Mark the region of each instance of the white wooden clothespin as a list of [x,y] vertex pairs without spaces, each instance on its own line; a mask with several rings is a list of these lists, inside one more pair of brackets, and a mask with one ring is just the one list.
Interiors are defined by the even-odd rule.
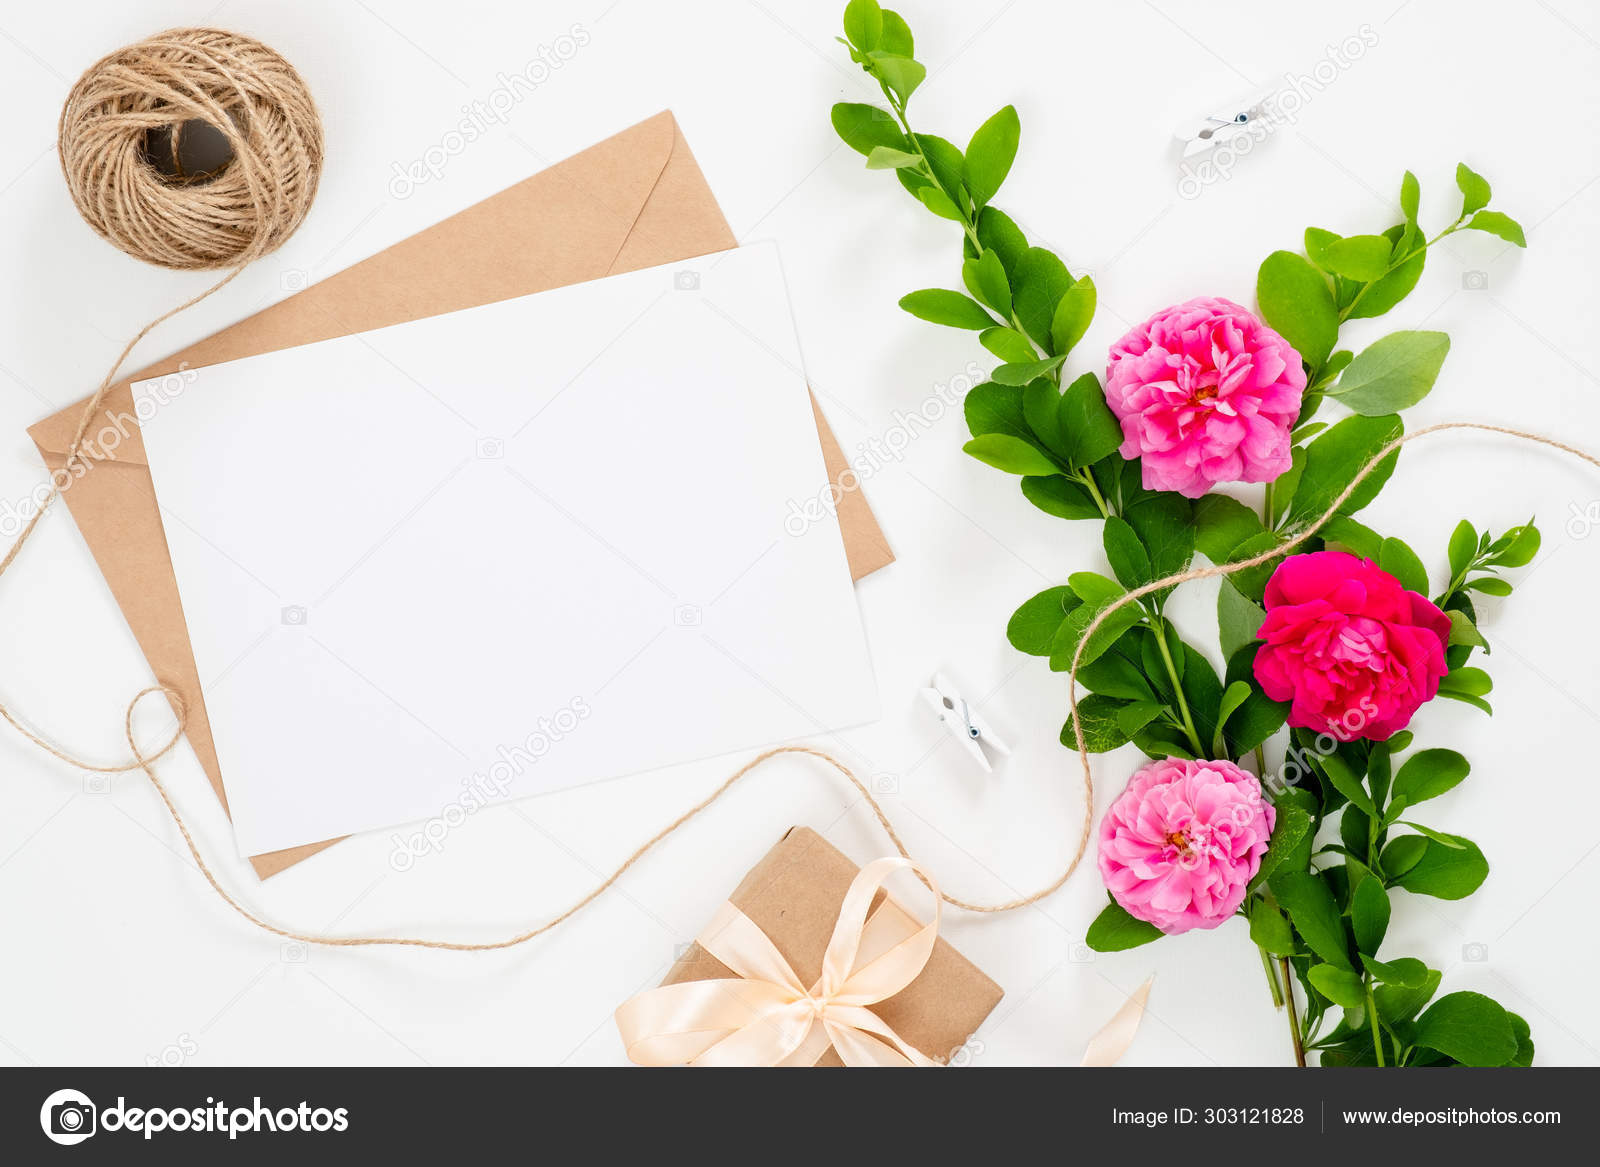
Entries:
[[1221,113],[1207,115],[1198,121],[1181,125],[1174,133],[1175,139],[1182,144],[1182,154],[1185,160],[1211,151],[1231,140],[1234,136],[1268,117],[1271,109],[1271,93],[1251,97]]
[[984,747],[1000,755],[1010,755],[1010,749],[983,719],[981,715],[960,693],[943,673],[935,673],[931,686],[920,689],[920,694],[950,734],[962,743],[963,747],[986,773],[992,772],[992,767]]

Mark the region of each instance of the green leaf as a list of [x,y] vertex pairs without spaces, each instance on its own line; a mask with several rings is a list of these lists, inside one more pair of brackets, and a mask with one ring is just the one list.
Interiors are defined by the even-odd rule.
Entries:
[[1131,525],[1120,517],[1112,516],[1105,521],[1103,532],[1103,542],[1108,561],[1118,580],[1129,589],[1138,587],[1152,580],[1150,556]]
[[[977,258],[966,260],[963,265],[963,279],[968,289],[977,300],[992,309],[1003,319],[1009,319],[1011,314],[1011,296],[1007,277],[1004,266],[996,252],[985,250]],[[1032,359],[1033,355],[1030,348],[1028,359]]]
[[1452,578],[1462,575],[1472,563],[1475,558],[1478,541],[1478,534],[1470,521],[1463,519],[1453,531],[1448,544],[1448,557]]
[[997,251],[1015,286],[1014,275],[1024,254],[1028,249],[1026,238],[1022,231],[1010,218],[997,208],[985,206],[979,214],[977,222],[977,235],[983,248]]
[[1196,548],[1215,564],[1225,564],[1234,550],[1247,539],[1261,534],[1264,530],[1259,516],[1250,508],[1238,500],[1224,494],[1210,493],[1197,500],[1194,505],[1193,518]]
[[1213,736],[1212,747],[1214,754],[1219,757],[1224,756],[1227,752],[1223,731],[1230,717],[1252,694],[1254,690],[1249,683],[1242,681],[1234,681],[1224,690],[1219,707],[1217,728]]
[[1084,276],[1068,288],[1061,297],[1053,315],[1050,330],[1052,352],[1064,356],[1081,340],[1091,322],[1096,309],[1096,288],[1091,278]]
[[1314,822],[1312,814],[1286,793],[1278,797],[1274,803],[1276,817],[1267,852],[1263,856],[1257,873],[1250,883],[1251,889],[1267,882],[1274,872],[1308,840],[1312,832]]
[[1344,515],[1337,515],[1319,530],[1327,549],[1344,550],[1360,557],[1376,561],[1381,553],[1382,537],[1354,519]]
[[1394,576],[1407,590],[1426,596],[1429,587],[1426,569],[1421,560],[1411,548],[1398,538],[1391,537],[1383,539],[1378,560],[1379,567]]
[[1514,568],[1525,566],[1537,556],[1542,540],[1540,532],[1531,520],[1526,524],[1513,528],[1505,533],[1488,548],[1489,562],[1497,566]]
[[[979,341],[985,348],[1003,361],[1011,363],[1024,362],[1033,359],[1035,355],[1031,342],[1021,333],[1010,327],[999,326],[986,329],[979,334]],[[1056,395],[1052,390],[1052,409]],[[1030,425],[1034,424],[1030,418]]]
[[1292,930],[1287,919],[1277,908],[1263,900],[1257,900],[1250,911],[1249,930],[1252,941],[1273,955],[1292,956],[1295,952],[1295,944]]
[[1097,952],[1110,952],[1130,949],[1161,938],[1164,934],[1153,925],[1135,918],[1119,905],[1112,901],[1089,926],[1085,939],[1088,946]]
[[[1194,555],[1193,509],[1190,501],[1173,492],[1152,492],[1127,506],[1124,515],[1149,553],[1151,564],[1151,579],[1163,578],[1179,573],[1188,567]],[[1155,595],[1158,600],[1168,594],[1164,591]]]
[[1386,933],[1391,913],[1389,898],[1380,880],[1369,877],[1361,880],[1352,893],[1349,912],[1352,928],[1358,949],[1362,953],[1377,953]]
[[1057,471],[1055,464],[1036,447],[1021,439],[1005,434],[989,433],[973,438],[962,447],[966,453],[989,465],[1008,473],[1023,475],[1048,475]]
[[1078,683],[1095,692],[1136,702],[1151,702],[1155,697],[1155,692],[1139,667],[1124,651],[1132,649],[1131,644],[1124,649],[1108,652],[1092,663],[1081,666],[1078,675]]
[[845,143],[862,155],[870,156],[873,150],[879,147],[888,147],[905,151],[910,145],[890,112],[879,107],[860,103],[839,103],[832,107],[831,120],[836,132]]
[[1325,996],[1336,1004],[1349,1008],[1359,1008],[1365,1004],[1364,982],[1357,973],[1328,964],[1315,964],[1307,972],[1307,979]]
[[1021,386],[1049,374],[1063,362],[1065,358],[1058,356],[1036,361],[1004,364],[999,366],[991,372],[991,378],[1002,385]]
[[908,57],[873,50],[868,54],[872,73],[898,98],[902,108],[908,102],[912,94],[926,77],[926,69],[922,64]]
[[1457,751],[1440,748],[1432,748],[1420,751],[1408,758],[1395,775],[1392,792],[1394,797],[1405,797],[1409,807],[1445,793],[1460,783],[1470,771],[1470,765],[1465,757]]
[[1226,678],[1230,684],[1240,680],[1252,683],[1251,695],[1229,720],[1225,735],[1229,746],[1228,757],[1239,757],[1271,737],[1284,725],[1290,704],[1273,701],[1254,685],[1253,665],[1258,646],[1252,643],[1234,652],[1229,659]]
[[[1072,449],[1061,429],[1059,416],[1060,392],[1055,383],[1048,378],[1040,378],[1023,387],[1022,397],[1024,417],[1035,436],[1049,448],[1066,459]],[[1006,329],[1012,336],[1020,338],[1021,334]]]
[[1015,107],[1008,105],[990,118],[973,135],[966,154],[965,171],[966,184],[975,205],[981,207],[991,200],[1008,174],[1017,153],[1020,133],[1020,123]]
[[1280,905],[1287,910],[1296,928],[1314,953],[1330,964],[1345,970],[1354,969],[1349,957],[1342,919],[1331,892],[1322,878],[1309,872],[1282,870],[1270,877],[1269,884]]
[[[1103,753],[1119,748],[1130,740],[1120,726],[1119,714],[1124,705],[1121,700],[1098,694],[1091,694],[1078,702],[1078,718],[1084,733],[1085,748],[1091,753]],[[1070,714],[1060,733],[1061,743],[1069,749],[1077,749],[1073,720]]]
[[1067,586],[1056,586],[1042,591],[1023,603],[1010,618],[1007,628],[1007,638],[1014,648],[1030,655],[1048,657],[1054,637],[1067,613],[1081,604],[1081,600]]
[[1375,989],[1374,996],[1378,1012],[1382,1019],[1394,1025],[1410,1020],[1435,993],[1443,977],[1437,970],[1427,969],[1421,985],[1411,986],[1386,984]]
[[1531,1030],[1526,1020],[1516,1013],[1506,1011],[1518,1044],[1518,1052],[1505,1064],[1509,1066],[1526,1067],[1531,1066],[1535,1050],[1534,1044],[1531,1038]]
[[1407,224],[1415,225],[1417,221],[1420,202],[1420,185],[1415,175],[1408,170],[1404,172],[1401,187],[1400,202]]
[[[1103,580],[1117,590],[1099,599],[1086,599],[1084,604],[1070,613],[1059,629],[1052,647],[1050,666],[1054,671],[1069,672],[1080,641],[1088,627],[1100,614],[1118,600],[1124,592],[1110,580]],[[1135,602],[1129,602],[1115,609],[1100,626],[1085,646],[1079,666],[1089,664],[1103,655],[1122,634],[1141,620],[1144,610]],[[1098,579],[1090,573],[1076,573],[1071,581],[1079,585],[1085,576]]]
[[1051,328],[1057,303],[1074,281],[1063,262],[1051,251],[1038,247],[1028,247],[1015,264],[1012,281],[1014,305],[1017,318],[1032,339],[1047,350],[1051,344]]
[[1338,234],[1318,227],[1308,227],[1304,234],[1304,247],[1307,258],[1317,267],[1325,271],[1330,270],[1324,262],[1324,254],[1328,246],[1341,238]]
[[1524,231],[1520,224],[1503,213],[1490,210],[1481,210],[1469,221],[1465,224],[1465,228],[1487,232],[1515,246],[1526,248],[1526,241]]
[[[913,192],[915,196],[929,211],[938,217],[952,221],[960,222],[963,218],[962,212],[950,198],[934,184],[924,180],[921,184],[915,187]],[[903,169],[894,172],[903,179],[912,172]]]
[[866,165],[868,169],[895,169],[920,166],[922,161],[920,156],[891,146],[881,145],[873,148],[867,159]]
[[1291,466],[1274,481],[1270,521],[1274,529],[1278,526],[1290,508],[1300,480],[1303,476],[1307,455],[1305,448],[1298,447],[1291,450]]
[[1463,667],[1451,671],[1441,682],[1441,691],[1447,689],[1453,694],[1480,697],[1492,691],[1492,679],[1484,670],[1474,667]]
[[1242,648],[1256,641],[1260,629],[1266,618],[1266,613],[1262,607],[1243,595],[1226,580],[1218,589],[1218,617],[1220,646],[1225,658],[1230,659]]
[[1353,770],[1342,754],[1334,752],[1320,758],[1320,768],[1340,794],[1372,818],[1378,817],[1376,809],[1358,774]]
[[[1135,701],[1124,705],[1117,715],[1118,726],[1130,738],[1137,734],[1156,718],[1166,712],[1168,707],[1160,703],[1148,701]],[[1080,680],[1084,673],[1080,670]],[[1110,658],[1108,654],[1102,661]]]
[[932,323],[972,330],[984,330],[995,326],[996,322],[980,304],[959,292],[942,289],[925,289],[910,293],[900,299],[899,305],[902,309],[919,318]]
[[[1291,522],[1299,522],[1319,518],[1343,491],[1367,462],[1403,432],[1403,424],[1397,415],[1377,417],[1355,416],[1342,420],[1317,437],[1307,448],[1307,464],[1290,511]],[[1372,501],[1393,472],[1399,453],[1398,448],[1369,474],[1341,506],[1341,513],[1352,514]]]
[[[1447,845],[1427,838],[1418,861],[1396,877],[1387,859],[1388,847],[1381,862],[1390,875],[1392,883],[1416,894],[1423,894],[1446,900],[1458,900],[1477,890],[1487,876],[1490,867],[1477,846],[1470,841],[1458,836],[1448,836],[1455,845]],[[1397,839],[1390,846],[1401,841]]]
[[1408,836],[1394,838],[1382,850],[1379,863],[1392,883],[1417,865],[1428,846],[1428,840],[1421,836]]
[[1510,596],[1514,587],[1507,581],[1493,576],[1482,576],[1467,581],[1464,585],[1467,589],[1498,597]]
[[1101,513],[1091,494],[1082,483],[1059,474],[1048,476],[1025,476],[1021,483],[1022,494],[1040,510],[1057,517],[1070,520],[1100,518]]
[[1463,196],[1462,218],[1484,208],[1490,201],[1492,192],[1489,182],[1471,169],[1464,163],[1458,163],[1456,171],[1456,183]]
[[1324,248],[1318,265],[1329,271],[1361,283],[1373,282],[1385,275],[1388,270],[1391,253],[1391,242],[1382,235],[1358,235],[1330,241]]
[[[1360,955],[1363,966],[1377,979],[1387,984],[1410,988],[1420,988],[1427,983],[1430,971],[1420,959],[1405,957],[1386,962],[1377,960],[1363,951]],[[1368,880],[1365,884],[1376,884],[1374,880]]]
[[[1346,310],[1347,319],[1373,318],[1385,314],[1412,292],[1418,282],[1425,266],[1427,249],[1418,250],[1389,273],[1367,287],[1359,301]],[[1398,242],[1408,229],[1402,225],[1388,230],[1384,236]]]
[[964,400],[963,411],[969,431],[973,437],[988,433],[1003,433],[1030,441],[1033,435],[1026,421],[1022,390],[1016,387],[1003,386],[990,382],[984,382],[972,388]]
[[1264,261],[1258,272],[1257,297],[1262,314],[1268,324],[1288,341],[1311,369],[1316,370],[1326,361],[1337,339],[1339,320],[1331,293],[1322,274],[1303,257],[1287,251],[1275,251]]
[[850,0],[844,12],[844,31],[851,45],[866,53],[879,48],[883,27],[883,14],[877,0]]
[[1337,386],[1327,391],[1354,412],[1371,418],[1396,413],[1417,403],[1431,390],[1450,347],[1448,335],[1435,331],[1398,331],[1381,338],[1357,355],[1342,375]]
[[1413,1041],[1415,1045],[1439,1051],[1463,1065],[1485,1067],[1503,1065],[1517,1055],[1518,1041],[1509,1016],[1502,1006],[1490,998],[1474,992],[1461,991],[1449,994],[1436,1001],[1418,1018]]
[[1092,373],[1085,373],[1069,384],[1063,394],[1059,410],[1060,427],[1066,447],[1062,452],[1074,466],[1089,466],[1117,451],[1124,440],[1121,426],[1107,404],[1098,377]]
[[1451,622],[1451,630],[1447,646],[1467,645],[1473,647],[1481,647],[1487,652],[1490,648],[1489,643],[1478,630],[1476,624],[1464,611],[1453,609],[1447,612]]

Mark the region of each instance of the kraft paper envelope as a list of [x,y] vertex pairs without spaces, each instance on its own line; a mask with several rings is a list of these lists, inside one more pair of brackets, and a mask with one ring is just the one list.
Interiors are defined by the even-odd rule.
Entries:
[[[103,414],[89,428],[92,469],[73,479],[62,495],[156,677],[181,692],[188,708],[187,737],[225,809],[226,794],[130,391],[130,382],[364,331],[732,248],[737,244],[671,112],[663,112],[119,382],[106,398]],[[840,496],[839,518],[852,575],[858,579],[892,562],[892,553],[859,490]],[[86,403],[80,401],[32,426],[29,433],[50,469],[60,469]],[[251,857],[258,876],[270,877],[332,844],[333,840]],[[830,479],[837,481],[847,463],[819,411],[815,416]],[[303,473],[294,450],[284,450],[284,473]]]

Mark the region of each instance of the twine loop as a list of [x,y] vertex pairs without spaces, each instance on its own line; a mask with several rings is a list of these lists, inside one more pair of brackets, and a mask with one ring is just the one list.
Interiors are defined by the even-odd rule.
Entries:
[[[98,234],[132,257],[173,270],[204,270],[236,267],[275,249],[297,229],[313,201],[323,163],[323,134],[313,99],[300,76],[280,54],[253,38],[214,29],[174,29],[115,51],[90,67],[74,86],[61,112],[58,140],[59,157],[69,191],[81,215]],[[185,123],[202,122],[225,137],[233,157],[215,171],[186,175],[176,163]],[[165,173],[152,158],[153,143],[163,135],[172,155],[175,173]]]

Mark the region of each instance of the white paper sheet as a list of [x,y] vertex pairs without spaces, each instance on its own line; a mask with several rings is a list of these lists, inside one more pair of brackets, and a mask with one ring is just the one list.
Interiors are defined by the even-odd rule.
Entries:
[[190,383],[150,382],[135,387],[149,456],[242,855],[254,854],[393,824],[460,817],[488,803],[847,727],[877,716],[876,689],[840,535],[830,513],[801,525],[792,518],[826,483],[776,248],[761,245],[199,370]]

